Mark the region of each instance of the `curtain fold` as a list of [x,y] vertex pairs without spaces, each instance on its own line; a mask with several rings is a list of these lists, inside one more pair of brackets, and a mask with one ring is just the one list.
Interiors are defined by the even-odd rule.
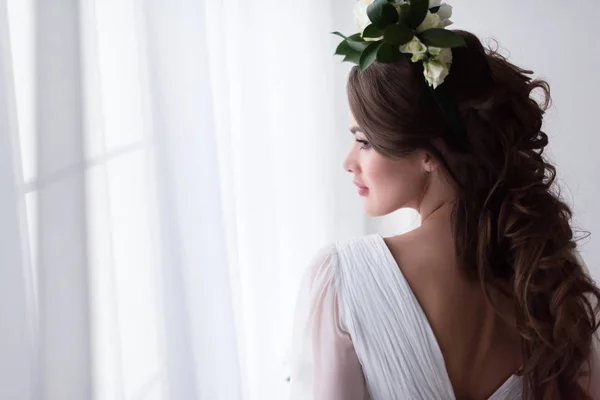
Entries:
[[89,398],[92,394],[91,369],[91,349],[87,242],[86,176],[83,127],[83,87],[81,65],[80,6],[78,0],[40,0],[35,2],[35,80],[36,84],[35,99],[37,174],[37,211],[35,232],[37,245],[40,368],[41,390],[45,399],[52,400]]
[[22,169],[18,149],[18,120],[16,116],[16,101],[12,57],[9,50],[8,11],[5,1],[1,0],[0,5],[0,232],[0,331],[2,335],[0,342],[0,398],[33,400],[37,384],[35,366],[36,357],[34,334],[35,328],[33,282],[27,250],[28,244],[25,219],[25,202],[19,192],[19,183],[22,179]]
[[[334,63],[331,54],[337,40],[331,34],[338,16],[331,12],[331,2],[310,1],[305,3],[175,0],[167,5],[157,0],[31,0],[4,0],[17,16],[31,13],[31,25],[14,24],[2,29],[0,90],[2,222],[2,261],[2,285],[13,289],[2,293],[2,324],[14,325],[12,340],[1,342],[2,350],[23,356],[18,379],[8,388],[20,399],[179,400],[285,399],[285,359],[296,292],[302,274],[314,253],[332,240],[366,233],[360,202],[340,167],[350,142],[343,85],[348,66]],[[19,49],[14,60],[9,60],[11,47]]]

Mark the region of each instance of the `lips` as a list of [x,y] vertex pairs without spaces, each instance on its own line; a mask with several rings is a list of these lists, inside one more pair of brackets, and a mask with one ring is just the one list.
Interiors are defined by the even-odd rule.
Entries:
[[352,182],[360,189],[368,189],[368,187],[364,186],[365,185],[358,183],[360,182],[354,181]]

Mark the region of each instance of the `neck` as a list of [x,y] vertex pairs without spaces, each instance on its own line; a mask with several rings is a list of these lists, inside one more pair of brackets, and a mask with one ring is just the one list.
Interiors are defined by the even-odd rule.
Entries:
[[454,192],[452,188],[445,179],[436,175],[432,175],[419,206],[418,211],[421,217],[421,224],[427,223],[428,221],[435,220],[442,218],[450,218],[455,200]]
[[441,218],[448,218],[449,220],[451,214],[454,203],[454,200],[448,200],[440,202],[434,206],[426,210],[422,209],[419,211],[421,216],[421,225],[425,224],[433,220],[437,220]]

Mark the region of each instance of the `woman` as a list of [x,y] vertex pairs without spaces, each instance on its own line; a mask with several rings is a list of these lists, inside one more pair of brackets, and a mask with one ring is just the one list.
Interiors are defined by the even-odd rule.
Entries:
[[[555,167],[541,155],[549,140],[541,130],[544,112],[550,101],[548,83],[528,77],[529,72],[513,65],[494,51],[486,50],[475,36],[463,31],[453,31],[464,40],[463,46],[452,48],[451,70],[436,74],[443,92],[428,90],[422,75],[428,76],[427,58],[414,57],[419,51],[409,51],[413,56],[353,68],[347,81],[353,143],[343,167],[352,174],[369,216],[380,216],[408,206],[421,213],[421,227],[406,234],[387,238],[371,235],[325,246],[315,257],[303,285],[296,316],[295,357],[291,379],[293,398],[322,400],[459,399],[600,399],[600,376],[594,360],[600,291],[587,274],[578,252],[570,223],[571,211],[555,191]],[[544,96],[540,105],[529,96],[536,88]]]

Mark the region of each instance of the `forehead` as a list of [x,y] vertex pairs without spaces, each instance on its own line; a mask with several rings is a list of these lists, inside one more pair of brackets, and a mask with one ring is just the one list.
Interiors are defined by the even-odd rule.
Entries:
[[352,134],[360,133],[364,133],[360,128],[356,120],[352,114],[350,114],[349,123],[349,129]]
[[358,124],[352,112],[350,110],[349,115],[349,123],[350,127],[357,126],[358,126]]

